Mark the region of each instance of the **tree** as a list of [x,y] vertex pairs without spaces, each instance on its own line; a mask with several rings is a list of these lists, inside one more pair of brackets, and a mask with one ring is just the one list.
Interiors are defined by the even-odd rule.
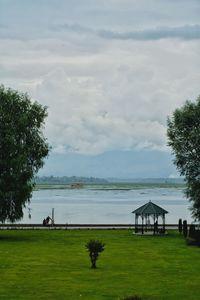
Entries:
[[27,95],[11,89],[7,89],[3,86],[0,86],[0,221],[4,223],[6,219],[13,222],[22,218],[23,216],[23,209],[30,200],[32,194],[32,190],[34,185],[33,178],[38,171],[44,164],[44,158],[48,155],[49,147],[47,142],[43,135],[42,131],[44,123],[44,120],[47,116],[47,108],[42,106],[36,102],[32,102],[29,96]]
[[168,129],[167,133],[169,141],[168,140],[168,145],[172,147],[172,151],[175,157],[174,162],[181,175],[185,177],[186,185],[186,195],[192,204],[191,210],[195,219],[200,220],[200,95],[195,102],[188,101],[180,108],[175,110],[171,118],[167,119]]
[[104,245],[101,241],[95,240],[90,240],[86,245],[86,247],[89,252],[89,254],[91,262],[91,268],[96,268],[96,262],[98,258],[99,254],[99,253],[104,251],[105,243]]

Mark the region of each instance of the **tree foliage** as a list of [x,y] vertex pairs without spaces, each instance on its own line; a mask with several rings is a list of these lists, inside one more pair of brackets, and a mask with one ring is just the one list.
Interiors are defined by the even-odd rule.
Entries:
[[44,123],[44,120],[47,116],[47,108],[42,106],[36,102],[32,102],[29,96],[27,95],[11,89],[7,89],[3,86],[0,86],[0,221],[3,222],[6,220],[13,222],[23,217],[23,209],[26,204],[30,200],[34,183],[32,179],[44,163],[44,158],[48,155],[49,147],[47,142],[43,135],[42,131]]
[[173,154],[175,155],[174,163],[175,163],[181,175],[185,177],[186,185],[186,195],[192,203],[192,207],[191,207],[193,215],[196,219],[200,220],[200,97],[198,97],[196,102],[186,101],[185,105],[180,108],[175,110],[171,118],[172,119],[168,118],[168,130],[167,132],[169,141],[168,145],[172,147]]
[[101,242],[102,241],[95,240],[91,240],[86,244],[86,248],[89,252],[89,254],[91,262],[91,268],[96,268],[96,262],[99,256],[99,253],[104,251],[105,246],[106,245]]

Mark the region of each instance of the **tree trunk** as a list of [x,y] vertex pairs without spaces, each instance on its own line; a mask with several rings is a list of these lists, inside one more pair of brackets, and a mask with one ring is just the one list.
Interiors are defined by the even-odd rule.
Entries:
[[91,261],[92,263],[91,268],[96,269],[96,259],[92,259]]

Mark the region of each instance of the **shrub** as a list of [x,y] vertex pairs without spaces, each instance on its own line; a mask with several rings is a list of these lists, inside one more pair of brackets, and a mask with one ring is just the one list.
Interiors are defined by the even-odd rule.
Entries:
[[89,252],[89,254],[91,262],[91,268],[95,269],[96,267],[96,262],[98,258],[99,254],[99,253],[104,251],[105,243],[104,245],[101,241],[95,240],[91,240],[86,244],[85,248],[86,246],[86,248]]
[[[193,246],[197,246],[200,247],[200,230],[194,230],[193,232],[193,229],[190,229],[189,235],[186,241],[187,245]],[[192,226],[196,227],[193,225],[192,225]]]
[[136,295],[131,295],[133,296],[128,296],[121,299],[123,300],[142,300],[142,298]]
[[190,246],[196,246],[197,244],[196,245],[196,240],[193,238],[188,237],[186,240],[187,245]]
[[184,220],[183,223],[183,236],[186,238],[188,234],[187,221],[188,220]]
[[182,219],[179,219],[178,228],[179,233],[181,234],[183,229],[182,223]]
[[196,243],[196,245],[200,247],[200,230],[195,230],[195,236],[194,236]]
[[193,225],[190,225],[189,230],[189,235],[187,235],[191,238],[195,238],[195,232],[196,234],[195,225],[191,224]]

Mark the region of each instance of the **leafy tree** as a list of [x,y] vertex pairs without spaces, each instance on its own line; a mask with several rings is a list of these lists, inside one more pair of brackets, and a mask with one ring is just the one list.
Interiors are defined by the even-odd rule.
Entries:
[[91,261],[91,268],[96,268],[96,262],[99,256],[99,253],[104,251],[105,243],[104,245],[101,241],[95,240],[91,240],[86,244],[86,248],[89,252],[90,259]]
[[44,164],[44,158],[48,155],[49,147],[42,133],[42,129],[44,124],[44,120],[47,116],[47,108],[42,106],[36,102],[32,102],[29,96],[27,95],[11,89],[7,89],[3,86],[0,86],[0,221],[4,223],[6,219],[13,222],[22,218],[23,216],[23,209],[30,200],[32,194],[32,190],[34,185],[33,178],[37,172]]
[[172,148],[173,153],[175,156],[174,162],[181,175],[185,177],[186,185],[186,195],[192,204],[191,210],[194,218],[200,220],[200,95],[195,102],[188,101],[180,108],[175,110],[171,118],[172,119],[168,118],[168,130],[167,132],[169,141],[168,143]]

